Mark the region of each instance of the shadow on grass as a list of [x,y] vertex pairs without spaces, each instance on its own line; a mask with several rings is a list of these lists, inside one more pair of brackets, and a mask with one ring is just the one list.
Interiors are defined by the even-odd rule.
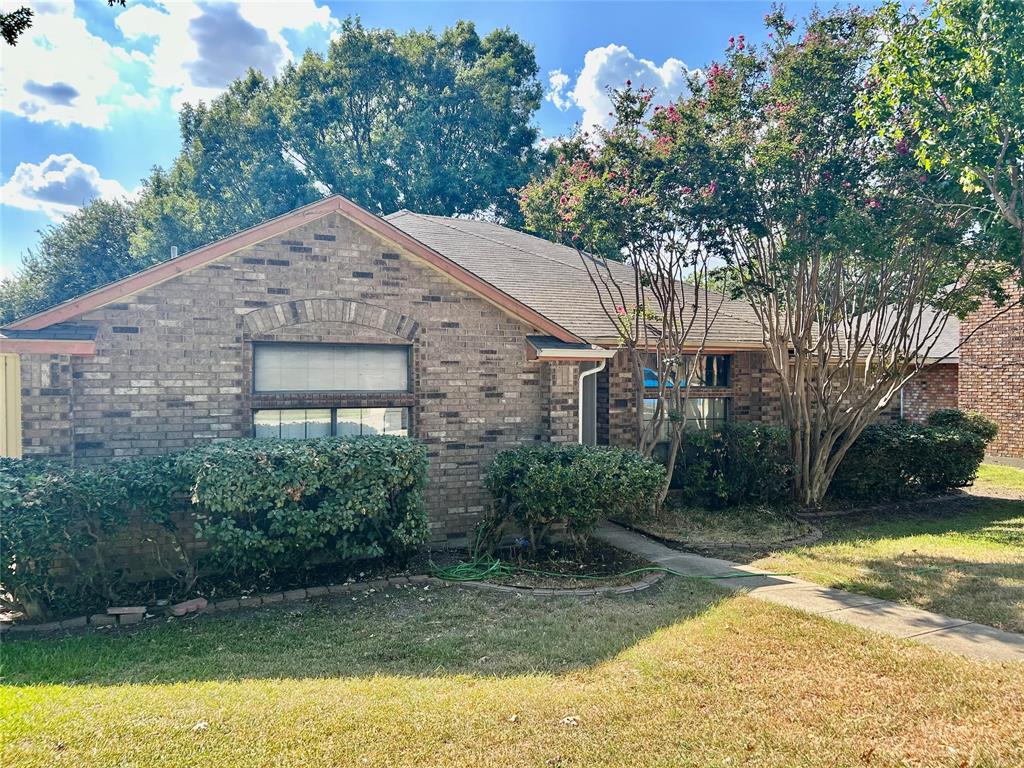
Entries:
[[1024,502],[983,497],[965,497],[963,501],[954,504],[920,505],[904,507],[882,513],[876,511],[826,518],[816,523],[822,531],[822,539],[811,546],[780,547],[722,548],[720,556],[747,564],[772,553],[792,551],[803,556],[818,547],[847,544],[851,545],[868,544],[882,540],[925,535],[961,537],[965,546],[980,547],[1015,547],[1024,551]]
[[612,657],[659,629],[695,617],[723,599],[724,591],[710,583],[687,579],[670,579],[660,586],[636,595],[571,598],[516,596],[454,588],[407,588],[349,600],[321,601],[168,622],[129,633],[93,631],[63,637],[24,639],[4,643],[2,681],[9,685],[163,683],[194,680],[216,680],[355,677],[382,675],[435,676],[466,675],[500,677],[528,674],[557,674],[592,666]]
[[792,568],[803,577],[827,586],[880,598],[898,601],[950,616],[1024,633],[1024,503],[975,498],[958,505],[914,509],[884,516],[878,514],[828,520],[823,525],[825,536],[818,545],[775,552],[758,565]]

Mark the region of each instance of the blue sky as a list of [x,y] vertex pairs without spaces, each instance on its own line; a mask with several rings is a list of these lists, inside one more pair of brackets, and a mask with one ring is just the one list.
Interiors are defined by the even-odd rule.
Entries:
[[[308,48],[323,52],[342,19],[357,14],[366,26],[439,30],[461,19],[473,20],[482,34],[507,25],[534,46],[547,96],[536,119],[544,137],[569,133],[577,123],[599,122],[607,114],[606,88],[631,79],[673,96],[682,86],[684,68],[700,68],[722,51],[729,36],[743,34],[755,41],[763,38],[762,16],[771,8],[769,2],[334,2],[330,0],[285,0],[232,2],[183,0],[128,0],[126,8],[108,8],[105,0],[0,0],[4,10],[27,3],[36,7],[35,23],[13,50],[4,45],[0,65],[0,275],[14,271],[40,231],[95,196],[116,197],[131,193],[153,165],[168,165],[179,149],[176,110],[184,102],[213,98],[231,78],[253,65],[271,74]],[[811,9],[811,3],[787,3],[787,11],[799,16]]]

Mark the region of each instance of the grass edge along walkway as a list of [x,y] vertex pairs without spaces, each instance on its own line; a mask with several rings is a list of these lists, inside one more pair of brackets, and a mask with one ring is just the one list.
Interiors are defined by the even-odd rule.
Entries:
[[[594,534],[605,542],[646,558],[659,565],[693,576],[714,576],[717,584],[736,590],[744,590],[754,598],[812,613],[834,621],[850,624],[872,631],[918,642],[978,659],[993,661],[1024,661],[1024,635],[903,605],[890,601],[822,586],[790,576],[777,575],[752,567],[726,560],[677,551],[643,535],[607,522]],[[758,578],[749,574],[763,574]]]

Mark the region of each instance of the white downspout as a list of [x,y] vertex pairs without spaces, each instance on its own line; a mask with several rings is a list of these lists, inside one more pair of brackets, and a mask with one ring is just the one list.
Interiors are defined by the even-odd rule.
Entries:
[[584,401],[584,388],[585,378],[591,375],[600,372],[606,368],[607,359],[601,359],[598,366],[581,372],[579,376],[578,391],[578,443],[583,445],[584,425],[583,421]]

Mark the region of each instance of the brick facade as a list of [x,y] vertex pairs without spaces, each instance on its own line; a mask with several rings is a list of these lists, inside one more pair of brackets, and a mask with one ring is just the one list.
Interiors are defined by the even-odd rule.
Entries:
[[[967,411],[979,412],[995,420],[999,426],[999,433],[988,449],[992,457],[1024,462],[1024,308],[1019,305],[1004,313],[990,300],[961,324],[961,337],[964,341],[960,351],[959,380],[959,407]],[[1020,300],[1024,294],[1020,287],[1008,284],[1011,299]]]
[[958,363],[940,363],[927,368],[909,381],[903,388],[903,419],[924,424],[930,413],[938,409],[958,407]]
[[[410,406],[412,433],[430,447],[430,477],[427,499],[435,541],[470,530],[486,504],[481,471],[497,451],[524,442],[571,439],[576,429],[573,365],[527,361],[525,336],[535,330],[336,213],[186,273],[80,317],[77,323],[97,328],[95,356],[22,355],[24,455],[95,463],[132,456],[164,453],[209,440],[251,436],[253,408],[300,406]],[[252,393],[252,343],[268,341],[399,344],[411,346],[411,392],[390,395]]]

